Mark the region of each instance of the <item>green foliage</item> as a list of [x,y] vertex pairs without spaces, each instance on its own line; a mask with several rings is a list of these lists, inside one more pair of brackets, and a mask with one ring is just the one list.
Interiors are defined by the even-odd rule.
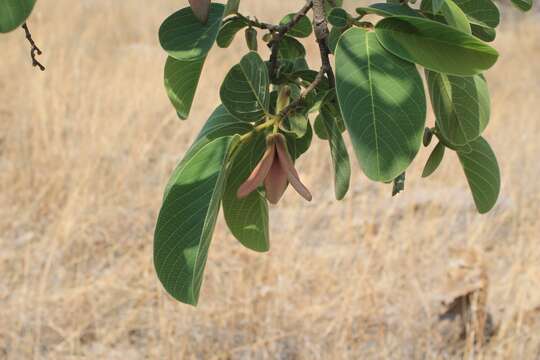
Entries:
[[[298,12],[285,15],[278,24],[270,24],[240,13],[240,0],[229,0],[224,4],[201,0],[190,0],[191,7],[182,8],[165,19],[159,29],[159,41],[168,56],[164,67],[164,83],[167,95],[181,120],[189,117],[204,65],[215,43],[222,48],[230,47],[240,31],[244,31],[245,54],[226,74],[219,91],[221,103],[209,117],[191,146],[172,173],[166,187],[155,230],[154,261],[157,274],[166,291],[181,302],[197,305],[211,240],[221,204],[226,223],[234,237],[247,248],[259,252],[269,251],[269,201],[276,204],[287,188],[296,190],[304,199],[311,201],[312,194],[301,181],[295,162],[310,151],[314,133],[329,144],[336,199],[344,199],[351,185],[351,163],[344,138],[347,131],[359,166],[370,180],[392,185],[393,196],[405,190],[405,174],[423,144],[428,147],[434,138],[438,139],[423,170],[422,177],[432,176],[449,150],[457,153],[478,212],[486,213],[496,205],[500,190],[500,172],[494,152],[482,135],[489,123],[491,112],[488,85],[483,73],[495,64],[500,54],[486,42],[494,41],[501,14],[493,0],[421,0],[419,6],[413,1],[390,0],[357,8],[354,15],[343,8],[341,0],[308,1]],[[0,0],[0,33],[10,32],[25,23],[35,4],[35,0]],[[426,93],[417,67],[423,68],[435,118],[433,128],[426,128]],[[320,66],[310,67],[304,42],[315,40],[320,51]],[[260,38],[272,49],[268,62],[258,54]],[[528,12],[533,6],[533,0],[511,0],[518,9]],[[32,46],[32,60],[38,52],[26,27],[26,34]]]
[[[165,66],[165,88],[180,118],[188,117],[204,63],[214,43],[228,49],[240,31],[244,31],[246,54],[227,73],[220,89],[221,104],[212,114],[169,180],[156,227],[154,257],[157,274],[167,291],[178,300],[190,304],[197,304],[213,229],[221,203],[226,223],[234,237],[247,248],[259,252],[269,251],[269,200],[274,204],[289,185],[307,200],[312,199],[293,163],[309,152],[314,133],[329,144],[336,199],[344,199],[351,184],[351,164],[343,133],[347,132],[360,167],[369,179],[391,185],[394,196],[405,190],[405,174],[423,144],[428,147],[435,136],[437,140],[421,176],[430,177],[441,164],[447,150],[455,152],[461,163],[478,211],[486,213],[496,204],[500,189],[500,173],[494,153],[482,135],[490,120],[490,100],[487,82],[482,73],[494,65],[499,56],[496,50],[485,43],[495,39],[500,12],[492,0],[424,0],[414,8],[398,0],[357,8],[354,16],[342,8],[342,1],[323,0],[323,8],[304,7],[302,12],[288,14],[276,25],[269,24],[239,13],[240,0],[230,0],[224,5],[212,3],[208,21],[196,18],[190,7],[179,10],[166,19],[160,28],[159,39],[169,56]],[[308,64],[304,42],[313,38],[318,41],[323,67],[312,69]],[[434,128],[426,129],[426,93],[417,67],[424,68],[435,120]],[[273,54],[265,62],[258,53],[260,32]],[[327,18],[313,22],[324,31],[315,31],[308,13],[312,11]],[[532,1],[514,0],[519,9],[530,10]],[[335,53],[335,67],[330,61]],[[328,37],[323,37],[327,25]]]
[[22,25],[30,15],[34,7],[36,0],[0,0],[0,33],[6,33],[11,31]]

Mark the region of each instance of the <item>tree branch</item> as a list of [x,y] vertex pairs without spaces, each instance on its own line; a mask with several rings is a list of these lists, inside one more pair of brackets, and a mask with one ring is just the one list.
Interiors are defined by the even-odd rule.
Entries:
[[37,60],[36,56],[42,54],[42,52],[35,43],[30,32],[26,22],[22,25],[23,30],[24,28],[26,38],[30,44],[31,45],[31,49],[30,53],[32,61],[32,64],[35,68],[37,66],[41,71],[45,71],[45,67]]
[[313,0],[313,11],[314,17],[313,21],[314,29],[315,36],[319,46],[321,58],[322,66],[328,78],[331,87],[335,87],[335,78],[329,57],[331,53],[327,41],[329,33],[328,25],[325,12],[324,5],[324,0]]

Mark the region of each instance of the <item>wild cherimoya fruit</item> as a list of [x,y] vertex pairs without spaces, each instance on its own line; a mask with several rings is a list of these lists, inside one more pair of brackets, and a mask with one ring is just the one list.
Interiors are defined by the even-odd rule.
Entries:
[[194,14],[197,18],[202,24],[206,24],[208,20],[208,17],[211,0],[189,0],[190,5],[192,10]]
[[272,134],[267,137],[267,148],[262,158],[248,178],[239,188],[237,192],[238,198],[244,198],[264,183],[267,198],[270,203],[277,204],[281,198],[287,187],[289,182],[299,194],[308,201],[312,201],[312,196],[310,192],[301,181],[293,162],[287,149],[285,136],[277,132],[277,134]]

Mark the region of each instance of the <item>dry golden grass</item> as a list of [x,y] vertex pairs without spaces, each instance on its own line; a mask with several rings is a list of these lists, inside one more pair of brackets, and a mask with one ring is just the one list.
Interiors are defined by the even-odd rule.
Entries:
[[[220,220],[212,244],[198,309],[173,302],[163,291],[154,274],[152,262],[152,235],[163,189],[170,172],[218,101],[218,86],[228,68],[238,60],[245,47],[239,39],[233,52],[214,50],[205,71],[191,118],[185,122],[178,121],[162,89],[162,71],[165,57],[157,42],[157,29],[162,19],[178,6],[178,1],[41,0],[29,25],[44,51],[45,74],[30,67],[27,46],[20,30],[0,39],[0,359],[48,358],[53,359],[196,359],[218,358],[229,359],[456,358],[465,349],[464,341],[451,335],[460,329],[457,321],[439,321],[441,302],[451,290],[446,288],[449,257],[454,248],[481,252],[489,279],[488,310],[495,331],[479,355],[487,359],[540,359],[540,186],[538,100],[540,93],[540,25],[536,15],[520,16],[517,23],[513,10],[507,12],[496,44],[502,55],[500,63],[488,73],[493,99],[493,119],[487,135],[498,154],[503,174],[503,190],[498,206],[485,217],[476,213],[464,178],[454,155],[446,157],[443,168],[426,181],[419,176],[428,151],[424,150],[409,173],[406,193],[391,199],[389,186],[371,183],[355,168],[352,189],[343,203],[334,202],[327,145],[317,140],[308,156],[299,161],[300,170],[316,197],[309,205],[289,190],[285,200],[271,212],[272,249],[269,254],[255,254],[239,246]],[[301,2],[244,0],[245,9],[266,20],[276,20],[283,11],[296,9]]]

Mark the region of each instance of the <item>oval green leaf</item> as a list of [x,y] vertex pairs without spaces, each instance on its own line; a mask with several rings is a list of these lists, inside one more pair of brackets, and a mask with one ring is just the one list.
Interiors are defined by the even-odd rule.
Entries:
[[[311,22],[307,16],[302,16],[296,25],[290,29],[287,34],[294,37],[303,38],[308,37],[313,31]],[[284,25],[292,21],[295,15],[296,14],[292,13],[287,15],[280,21],[280,25]]]
[[178,60],[193,60],[205,57],[214,44],[221,24],[224,8],[223,4],[212,3],[210,9],[208,22],[203,24],[195,17],[190,7],[183,8],[170,16],[164,21],[159,30],[159,38],[162,48],[172,57]]
[[336,50],[336,80],[338,101],[359,163],[366,175],[372,180],[385,182],[391,181],[404,172],[416,155],[422,143],[426,113],[426,103],[422,81],[415,66],[411,63],[404,61],[388,52],[379,44],[374,33],[353,27],[342,35]]
[[436,118],[437,127],[447,141],[456,146],[463,145],[472,141],[479,137],[487,126],[490,118],[490,101],[489,90],[485,78],[480,75],[469,77],[452,76],[428,71],[427,74],[428,85],[433,108]]
[[237,33],[244,28],[248,26],[248,25],[244,19],[236,17],[236,18],[227,19],[223,24],[220,29],[217,36],[216,41],[217,45],[221,48],[225,48],[229,47]]
[[469,152],[458,151],[457,153],[468,182],[477,208],[480,213],[486,213],[490,211],[496,203],[500,192],[500,171],[495,154],[485,139],[480,137],[470,144],[472,150]]
[[181,302],[193,305],[197,304],[210,244],[217,218],[221,200],[225,186],[225,167],[232,148],[238,143],[240,136],[236,135],[216,139],[202,147],[185,165],[176,178],[163,202],[156,225],[154,240],[154,264],[158,277],[168,293]]
[[433,71],[455,75],[468,76],[480,73],[494,65],[498,58],[497,51],[475,37],[451,27],[432,20],[405,16],[397,16],[384,19],[377,24],[375,31],[379,40],[386,49],[402,59],[418,64]]
[[178,115],[181,119],[186,119],[189,115],[192,104],[205,60],[205,58],[197,59],[190,61],[181,61],[169,56],[165,64],[164,77],[164,82],[168,97],[177,111]]
[[445,147],[443,143],[439,142],[435,147],[429,157],[423,170],[422,177],[427,177],[434,173],[441,163],[443,159],[445,151]]
[[35,4],[36,0],[0,0],[0,32],[5,33],[9,32],[15,29],[23,24],[31,13]]
[[[500,21],[500,13],[498,7],[494,4],[492,0],[452,0],[466,15],[472,23],[482,24],[494,28],[498,26]],[[432,10],[432,4],[436,3],[432,0],[423,0],[421,4],[421,10],[429,13],[438,14]],[[449,0],[445,1],[449,3]]]
[[220,90],[220,96],[223,104],[232,115],[243,121],[250,122],[254,122],[259,120],[268,113],[270,96],[269,89],[269,77],[267,67],[257,52],[250,52],[242,58],[239,64],[234,66],[229,72],[225,78]]

